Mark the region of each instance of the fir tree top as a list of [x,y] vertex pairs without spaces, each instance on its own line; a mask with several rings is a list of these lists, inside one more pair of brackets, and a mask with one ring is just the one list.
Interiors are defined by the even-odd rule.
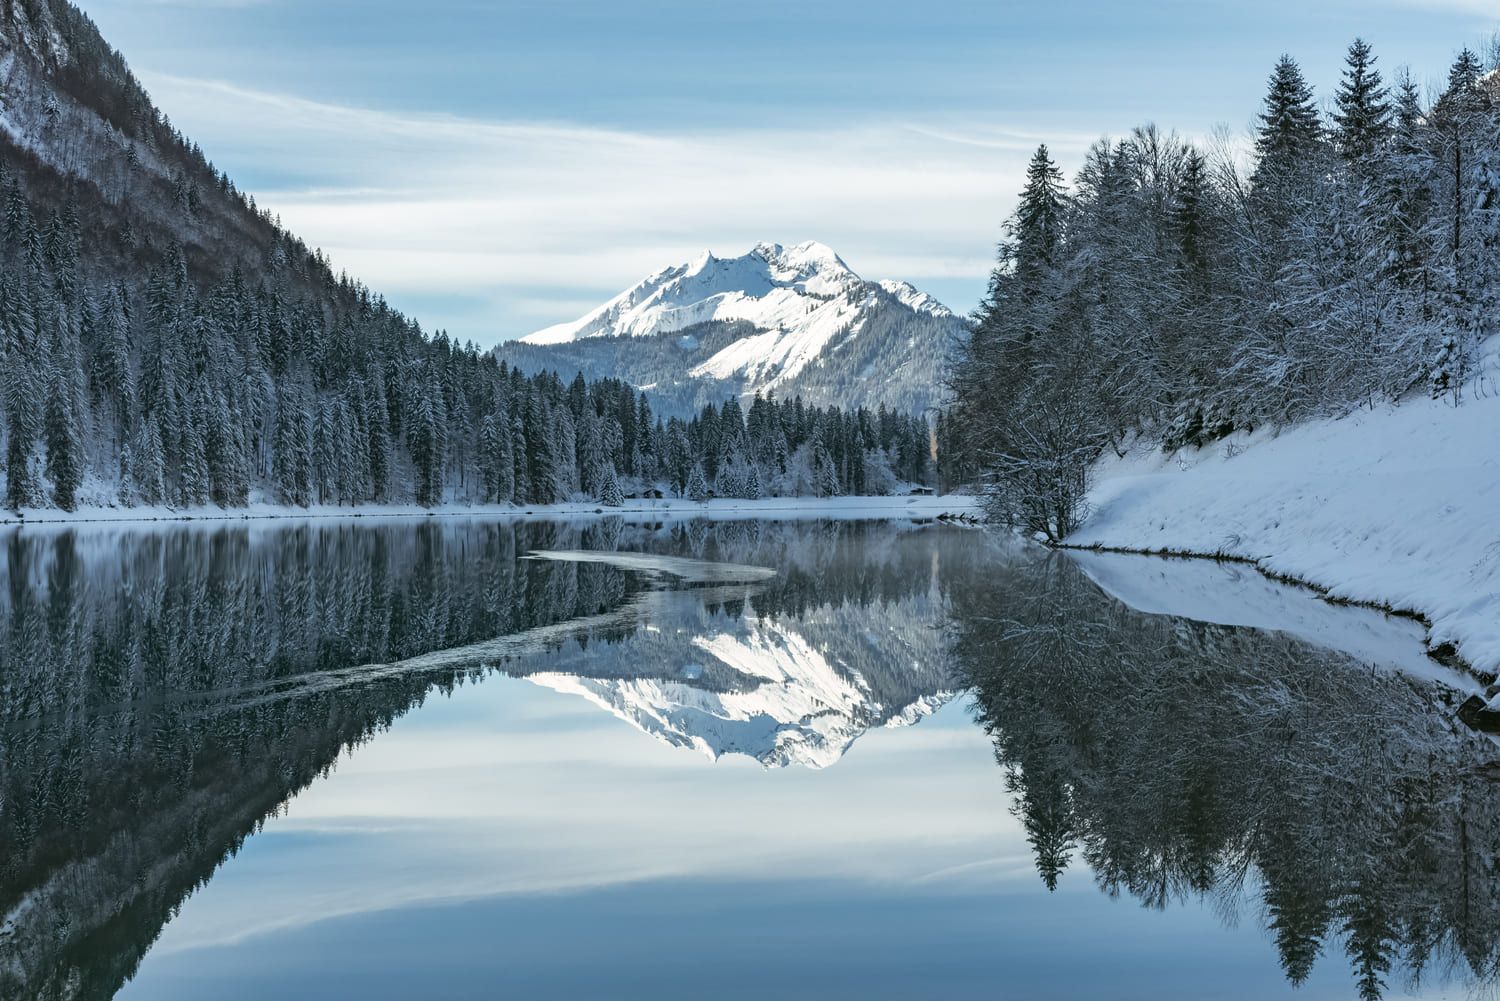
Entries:
[[1063,176],[1053,161],[1046,145],[1041,144],[1028,165],[1026,180],[1010,230],[1014,241],[1013,251],[1017,274],[1026,288],[1032,286],[1042,271],[1053,266],[1061,239],[1063,200]]
[[1333,117],[1337,129],[1336,138],[1340,152],[1348,161],[1357,162],[1369,158],[1380,148],[1390,133],[1392,108],[1380,74],[1374,65],[1376,60],[1368,43],[1358,37],[1350,46],[1346,59],[1346,68],[1336,96],[1336,108]]
[[1310,87],[1306,82],[1297,63],[1288,55],[1282,55],[1270,78],[1268,91],[1260,118],[1262,123],[1257,140],[1257,149],[1263,164],[1272,163],[1280,165],[1306,153],[1321,138],[1321,127]]
[[1471,49],[1465,48],[1460,53],[1450,69],[1447,88],[1437,103],[1435,116],[1440,122],[1459,123],[1482,111],[1486,104],[1486,95],[1478,85],[1485,71],[1479,58]]

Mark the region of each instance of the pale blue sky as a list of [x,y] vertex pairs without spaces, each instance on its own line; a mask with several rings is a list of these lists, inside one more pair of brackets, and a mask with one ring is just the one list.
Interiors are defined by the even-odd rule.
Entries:
[[1420,81],[1439,80],[1458,47],[1482,45],[1500,24],[1500,0],[1263,0],[1257,3],[1079,0],[898,3],[889,0],[723,3],[706,0],[425,0],[83,0],[109,40],[121,49],[171,119],[292,228],[425,324],[486,345],[576,316],[642,276],[707,248],[727,257],[762,241],[826,241],[867,278],[907,278],[964,312],[974,305],[1024,161],[1038,140],[1047,139],[1070,169],[1090,140],[1147,121],[1202,137],[1221,124],[1241,135],[1253,119],[1270,66],[1283,50],[1299,58],[1321,97],[1330,94],[1346,44],[1357,34],[1371,40],[1386,71],[1408,64]]

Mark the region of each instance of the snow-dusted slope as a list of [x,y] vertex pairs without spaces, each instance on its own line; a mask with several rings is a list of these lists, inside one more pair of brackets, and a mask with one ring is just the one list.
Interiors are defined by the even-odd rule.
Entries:
[[[1083,545],[1227,555],[1256,561],[1263,569],[1325,587],[1332,596],[1420,613],[1431,622],[1430,644],[1450,646],[1482,672],[1500,671],[1500,468],[1493,444],[1500,439],[1500,399],[1488,374],[1467,387],[1465,403],[1423,399],[1276,432],[1268,429],[1236,436],[1212,448],[1164,456],[1159,451],[1105,464],[1090,498],[1094,514],[1068,541]],[[1495,372],[1500,344],[1492,341],[1485,371]]]
[[[934,298],[901,281],[866,282],[824,244],[809,242],[790,247],[764,242],[740,257],[717,258],[707,251],[692,261],[655,273],[578,320],[546,328],[498,349],[498,354],[527,368],[568,368],[571,362],[595,375],[617,375],[644,387],[699,387],[710,394],[767,392],[785,396],[800,392],[820,403],[926,405],[936,399],[940,378],[939,367],[949,341],[964,330],[964,322]],[[637,341],[622,352],[619,339]]]

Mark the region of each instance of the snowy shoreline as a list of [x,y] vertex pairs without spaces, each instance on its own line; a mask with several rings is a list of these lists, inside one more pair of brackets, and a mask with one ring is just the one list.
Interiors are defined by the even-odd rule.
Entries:
[[1067,540],[1068,548],[1149,555],[1199,557],[1248,563],[1274,579],[1310,586],[1330,601],[1364,606],[1418,619],[1427,626],[1427,651],[1487,677],[1500,671],[1500,462],[1487,446],[1500,438],[1500,397],[1478,384],[1462,405],[1424,399],[1285,429],[1236,434],[1210,448],[1167,454],[1155,451],[1102,461],[1089,497],[1091,516]]
[[587,502],[544,505],[448,504],[434,508],[406,505],[312,506],[306,508],[262,503],[229,510],[213,505],[183,509],[160,507],[81,508],[73,513],[47,509],[26,510],[20,518],[11,512],[0,512],[0,527],[177,524],[344,519],[479,518],[502,520],[547,520],[607,517],[622,517],[633,520],[850,519],[906,517],[925,518],[972,516],[977,513],[977,499],[964,495],[939,496],[850,496],[823,498],[716,499],[700,503],[684,499],[630,500],[615,508]]

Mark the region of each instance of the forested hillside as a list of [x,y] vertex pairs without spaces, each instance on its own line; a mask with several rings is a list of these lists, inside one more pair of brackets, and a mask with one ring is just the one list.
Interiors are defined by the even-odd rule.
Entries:
[[656,419],[646,398],[619,380],[567,383],[552,372],[524,376],[475,348],[424,330],[280,226],[169,123],[85,15],[63,0],[0,0],[0,432],[5,508],[75,508],[81,505],[241,506],[257,501],[294,505],[384,502],[559,502],[587,495],[603,501],[659,482],[675,490],[753,496],[777,490],[831,492],[885,488],[926,476],[926,424],[883,414],[760,403],[746,416],[739,404],[706,408],[692,421]]
[[1143,443],[1171,450],[1208,444],[1236,431],[1330,416],[1420,393],[1461,405],[1482,342],[1495,331],[1500,303],[1500,83],[1494,63],[1466,49],[1456,58],[1439,93],[1429,100],[1408,72],[1386,81],[1369,46],[1356,40],[1326,118],[1296,62],[1284,56],[1273,70],[1250,151],[1226,137],[1201,147],[1150,125],[1094,146],[1070,188],[1044,146],[1035,153],[971,340],[954,372],[955,403],[942,434],[964,448],[946,475],[983,479],[996,515],[1056,539],[1077,525],[1092,466],[1105,451]]

